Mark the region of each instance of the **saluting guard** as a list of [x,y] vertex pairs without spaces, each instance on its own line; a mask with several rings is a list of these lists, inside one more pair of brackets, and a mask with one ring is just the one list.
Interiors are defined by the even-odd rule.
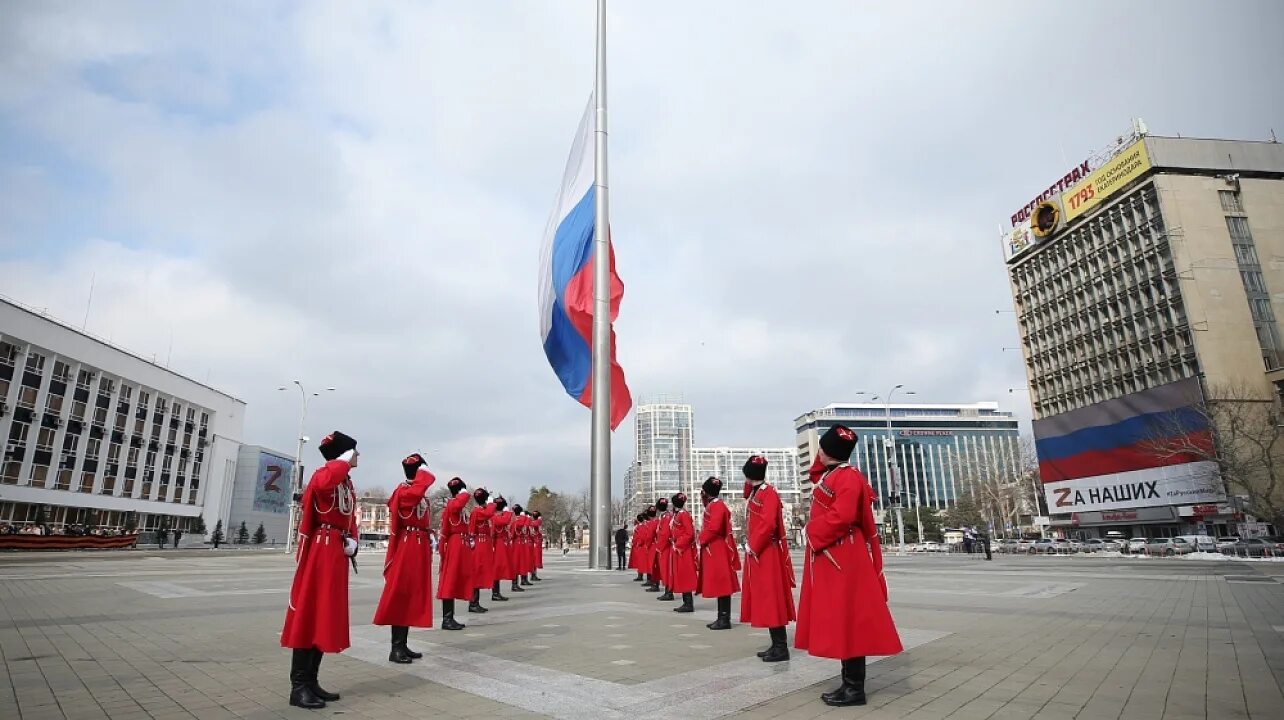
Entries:
[[433,624],[431,513],[426,493],[435,481],[435,476],[425,468],[426,462],[421,454],[415,453],[402,460],[402,467],[406,480],[397,486],[388,502],[390,511],[389,544],[385,557],[384,570],[385,585],[372,624],[391,626],[391,646],[389,661],[403,665],[422,658],[422,654],[408,649],[408,627],[431,628]]
[[765,662],[778,662],[790,659],[786,625],[796,618],[793,591],[795,579],[787,542],[781,500],[775,488],[765,482],[768,460],[760,454],[749,457],[742,470],[745,480],[743,495],[746,499],[746,530],[748,551],[744,561],[740,620],[756,628],[768,628],[771,640],[771,647],[757,654]]
[[350,646],[349,634],[348,573],[350,563],[355,563],[358,530],[355,512],[356,494],[349,477],[351,469],[357,467],[359,457],[354,439],[336,430],[324,438],[317,448],[327,462],[314,472],[302,494],[298,532],[297,565],[281,637],[281,646],[292,649],[290,705],[311,709],[324,708],[327,701],[338,701],[341,695],[325,691],[318,683],[319,668],[324,654],[341,652]]

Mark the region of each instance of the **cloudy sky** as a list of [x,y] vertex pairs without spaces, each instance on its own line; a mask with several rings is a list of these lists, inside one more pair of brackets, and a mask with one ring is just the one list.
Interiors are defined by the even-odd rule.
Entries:
[[[307,428],[313,437],[337,426],[358,438],[364,451],[359,483],[392,486],[403,454],[422,449],[437,470],[511,492],[539,483],[573,492],[587,486],[589,413],[565,395],[541,353],[536,298],[539,242],[593,78],[593,3],[588,1],[319,3],[115,3],[9,2],[0,7],[0,293],[79,324],[95,281],[88,330],[248,401],[245,441],[291,451],[299,398],[276,389],[294,379],[339,389],[315,402]],[[619,354],[635,396],[680,395],[695,406],[698,445],[790,446],[794,416],[901,382],[930,402],[994,400],[1028,418],[1019,356],[1001,349],[1017,342],[1003,266],[997,232],[1012,212],[1142,116],[1153,133],[1259,139],[1283,133],[1284,5],[1277,2],[874,3],[662,2],[612,3],[610,53],[612,227],[626,294],[618,326]],[[616,481],[633,454],[631,418],[615,434]]]

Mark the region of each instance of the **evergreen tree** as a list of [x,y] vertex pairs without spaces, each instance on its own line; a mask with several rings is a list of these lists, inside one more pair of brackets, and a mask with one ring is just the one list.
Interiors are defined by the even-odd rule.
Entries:
[[210,539],[211,543],[216,547],[225,540],[223,529],[223,522],[220,518],[217,522],[214,530],[211,534]]
[[250,534],[245,522],[243,520],[237,531],[236,542],[238,544],[245,544],[248,542]]
[[257,545],[262,544],[266,541],[267,535],[265,529],[264,524],[261,522],[254,533],[252,538],[252,542]]

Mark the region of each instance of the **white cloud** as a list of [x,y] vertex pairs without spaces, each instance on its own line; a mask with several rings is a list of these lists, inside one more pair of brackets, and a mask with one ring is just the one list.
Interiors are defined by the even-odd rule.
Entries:
[[[91,274],[98,273],[90,328],[146,354],[172,355],[173,367],[249,400],[247,441],[290,448],[298,402],[275,388],[295,378],[341,389],[317,403],[310,433],[341,427],[359,437],[368,454],[361,473],[371,482],[394,482],[394,462],[413,448],[440,453],[439,470],[512,491],[543,482],[572,492],[587,484],[588,413],[564,395],[540,352],[534,297],[539,237],[592,76],[592,14],[589,5],[568,3],[400,4],[210,5],[39,3],[0,11],[0,152],[0,266],[6,295],[79,319]],[[1284,105],[1252,71],[1225,75],[1221,49],[1233,38],[1240,68],[1284,68],[1284,52],[1267,29],[1284,24],[1275,3],[1242,4],[1233,12],[1196,3],[862,7],[836,2],[783,10],[777,3],[613,3],[611,19],[612,223],[627,293],[618,329],[620,353],[635,396],[679,392],[695,403],[701,444],[791,445],[793,417],[815,407],[902,382],[929,401],[998,400],[1026,415],[1020,360],[1000,347],[1016,344],[1010,306],[995,233],[1012,210],[1140,113],[1159,131],[1260,138]],[[615,435],[617,468],[631,458],[631,422]]]

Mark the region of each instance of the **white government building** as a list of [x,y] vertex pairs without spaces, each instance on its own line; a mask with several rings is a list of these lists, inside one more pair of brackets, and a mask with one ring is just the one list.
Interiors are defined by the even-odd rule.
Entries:
[[[221,518],[228,534],[244,519],[252,532],[260,520],[269,525],[288,508],[289,456],[255,447],[242,450],[245,402],[12,301],[0,299],[0,436],[5,444],[0,462],[0,524],[24,525],[35,522],[43,509],[45,522],[52,528],[74,523],[106,529],[194,529],[199,516],[210,531]],[[288,462],[280,500],[254,502],[263,466],[279,466],[280,462],[259,460],[261,452]],[[284,527],[272,533],[284,541]],[[233,507],[234,488],[238,490],[237,508]]]

